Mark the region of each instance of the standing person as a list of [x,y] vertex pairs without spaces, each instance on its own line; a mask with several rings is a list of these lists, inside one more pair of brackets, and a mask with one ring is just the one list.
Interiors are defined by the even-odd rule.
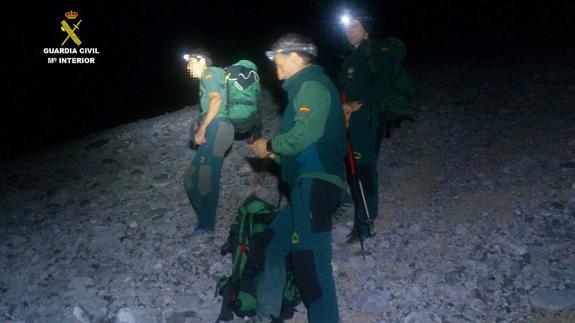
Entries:
[[194,231],[198,233],[206,233],[215,229],[216,213],[218,204],[221,172],[225,153],[231,147],[234,136],[234,128],[222,108],[226,105],[225,82],[225,73],[223,69],[211,66],[211,60],[207,51],[199,49],[189,54],[187,68],[191,76],[200,80],[200,110],[199,123],[194,134],[194,139],[197,149],[194,157],[184,176],[184,183],[187,194],[197,216],[198,224]]
[[[373,24],[373,20],[369,14],[358,8],[353,14],[342,17],[346,37],[349,44],[353,47],[353,51],[345,60],[342,66],[338,82],[338,87],[347,100],[343,105],[344,112],[349,119],[351,140],[357,165],[358,176],[364,186],[365,199],[371,220],[378,217],[378,176],[377,163],[381,141],[386,131],[386,124],[397,116],[391,108],[394,104],[388,104],[389,98],[394,95],[395,89],[396,70],[401,61],[396,51],[391,51],[391,41],[400,41],[395,38],[388,38],[384,40],[370,38],[370,34]],[[365,238],[369,237],[370,231],[367,223],[359,223],[360,233],[355,228],[351,233],[349,242],[355,242],[360,234]],[[362,202],[361,197],[354,193],[354,201],[357,209]]]
[[331,241],[332,215],[338,206],[343,190],[344,157],[346,152],[345,123],[338,92],[321,67],[311,63],[317,55],[317,46],[300,34],[287,34],[276,41],[267,55],[275,63],[278,79],[284,80],[283,88],[287,93],[288,103],[283,115],[278,134],[269,139],[263,138],[251,145],[255,155],[260,158],[271,158],[281,164],[281,180],[287,183],[290,189],[288,206],[282,209],[269,226],[274,234],[266,250],[263,271],[257,279],[258,316],[267,318],[278,317],[282,303],[282,293],[286,279],[286,260],[291,266],[307,312],[309,322],[338,323],[339,316],[335,286],[331,265],[332,255]]

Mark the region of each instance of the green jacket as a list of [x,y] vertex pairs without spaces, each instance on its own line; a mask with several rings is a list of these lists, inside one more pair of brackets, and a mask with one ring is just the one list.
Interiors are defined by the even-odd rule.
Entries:
[[400,114],[406,110],[407,100],[397,89],[396,82],[402,68],[401,64],[405,56],[405,45],[397,38],[390,37],[383,40],[371,38],[363,41],[346,59],[343,64],[338,83],[339,89],[345,93],[349,102],[358,100],[362,101],[365,107],[377,111],[392,111]]
[[345,122],[338,92],[333,84],[318,65],[310,65],[286,80],[282,86],[287,93],[288,103],[281,120],[279,134],[270,139],[268,148],[281,158],[282,179],[292,187],[297,178],[310,177],[322,179],[344,187],[344,159],[346,151]]

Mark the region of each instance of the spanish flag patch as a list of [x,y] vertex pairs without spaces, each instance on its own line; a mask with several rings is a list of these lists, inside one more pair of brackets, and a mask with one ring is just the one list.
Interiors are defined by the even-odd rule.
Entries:
[[204,78],[205,79],[207,80],[208,79],[212,78],[214,76],[211,74],[206,74]]
[[299,108],[299,112],[301,112],[306,113],[311,111],[310,107],[306,106],[302,106]]
[[382,52],[386,52],[390,51],[390,49],[386,47],[382,48],[381,49]]

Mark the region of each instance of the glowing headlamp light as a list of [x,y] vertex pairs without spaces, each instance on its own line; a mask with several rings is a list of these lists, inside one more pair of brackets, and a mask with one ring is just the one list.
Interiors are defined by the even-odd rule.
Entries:
[[340,22],[344,27],[348,27],[350,24],[352,19],[350,15],[347,13],[346,13],[340,16]]
[[190,55],[189,54],[185,54],[184,53],[183,58],[185,61],[189,61]]

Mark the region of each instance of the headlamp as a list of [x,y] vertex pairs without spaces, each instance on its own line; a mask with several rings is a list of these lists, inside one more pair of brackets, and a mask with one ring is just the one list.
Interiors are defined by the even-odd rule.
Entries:
[[270,50],[265,53],[269,60],[273,61],[276,54],[284,53],[297,52],[303,52],[308,54],[314,58],[317,57],[318,51],[316,47],[312,45],[296,44],[292,45],[290,45],[276,49],[277,50]]
[[184,53],[183,58],[185,61],[189,61],[190,54],[189,56],[189,54],[185,54]]
[[345,13],[340,16],[340,22],[344,27],[348,27],[350,25],[351,21],[352,20],[350,15],[347,13]]

